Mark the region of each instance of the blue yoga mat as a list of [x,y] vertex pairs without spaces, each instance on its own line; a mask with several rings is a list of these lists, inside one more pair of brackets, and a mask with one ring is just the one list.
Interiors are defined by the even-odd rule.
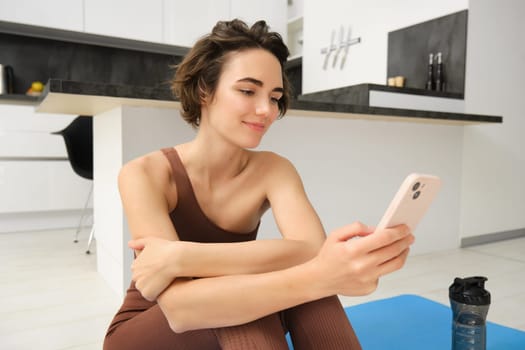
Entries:
[[[451,311],[449,307],[416,295],[402,295],[391,298],[379,300],[345,308],[346,313],[351,322],[364,350],[444,350],[451,348]],[[525,332],[488,322],[487,327],[487,350],[525,350]],[[290,349],[293,349],[289,337],[288,339]]]

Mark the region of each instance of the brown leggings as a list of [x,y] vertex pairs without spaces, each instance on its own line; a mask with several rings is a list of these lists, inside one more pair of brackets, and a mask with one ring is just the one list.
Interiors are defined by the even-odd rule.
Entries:
[[206,329],[176,333],[171,330],[164,315],[157,304],[147,302],[137,295],[138,291],[131,286],[123,306],[113,321],[109,329],[104,342],[104,350],[165,349],[190,350],[239,350],[243,349],[256,350],[279,350],[288,348],[285,338],[285,326],[290,333],[295,350],[320,349],[361,349],[359,342],[337,297],[335,296],[303,304],[262,318],[242,325],[212,329]]

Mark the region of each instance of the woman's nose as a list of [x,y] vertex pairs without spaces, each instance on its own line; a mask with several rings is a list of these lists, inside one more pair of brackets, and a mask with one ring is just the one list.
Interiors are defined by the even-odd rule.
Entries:
[[257,116],[258,115],[268,117],[271,110],[270,101],[269,101],[262,100],[257,102],[256,109],[255,111]]

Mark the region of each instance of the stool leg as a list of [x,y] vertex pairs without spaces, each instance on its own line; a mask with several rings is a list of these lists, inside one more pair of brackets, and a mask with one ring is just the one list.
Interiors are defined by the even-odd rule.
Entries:
[[82,222],[84,218],[86,210],[92,195],[93,189],[93,184],[92,182],[88,196],[85,202],[84,208],[83,208],[82,212],[77,229],[75,234],[74,243],[77,243],[78,241],[78,236],[82,226]]
[[93,225],[90,233],[88,241],[86,254],[91,254],[90,249],[93,238],[94,238],[95,226]]

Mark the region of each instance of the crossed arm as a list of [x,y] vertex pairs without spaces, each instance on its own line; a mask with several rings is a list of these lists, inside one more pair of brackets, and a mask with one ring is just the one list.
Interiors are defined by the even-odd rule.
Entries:
[[[305,195],[300,179],[293,169],[284,169],[289,174],[279,178],[283,186],[268,193],[274,216],[284,239],[255,241],[241,243],[205,244],[179,241],[168,215],[168,205],[166,199],[159,195],[158,184],[148,177],[141,166],[134,164],[122,170],[119,182],[120,188],[133,240],[129,246],[141,252],[133,265],[133,280],[145,298],[157,301],[174,331],[179,332],[194,329],[236,325],[250,321],[292,306],[334,294],[359,295],[368,293],[376,288],[378,277],[401,267],[408,252],[408,246],[413,239],[406,228],[390,230],[369,236],[370,229],[358,223],[344,227],[332,233],[327,241],[320,221]],[[346,241],[354,236],[368,236],[350,244]]]

